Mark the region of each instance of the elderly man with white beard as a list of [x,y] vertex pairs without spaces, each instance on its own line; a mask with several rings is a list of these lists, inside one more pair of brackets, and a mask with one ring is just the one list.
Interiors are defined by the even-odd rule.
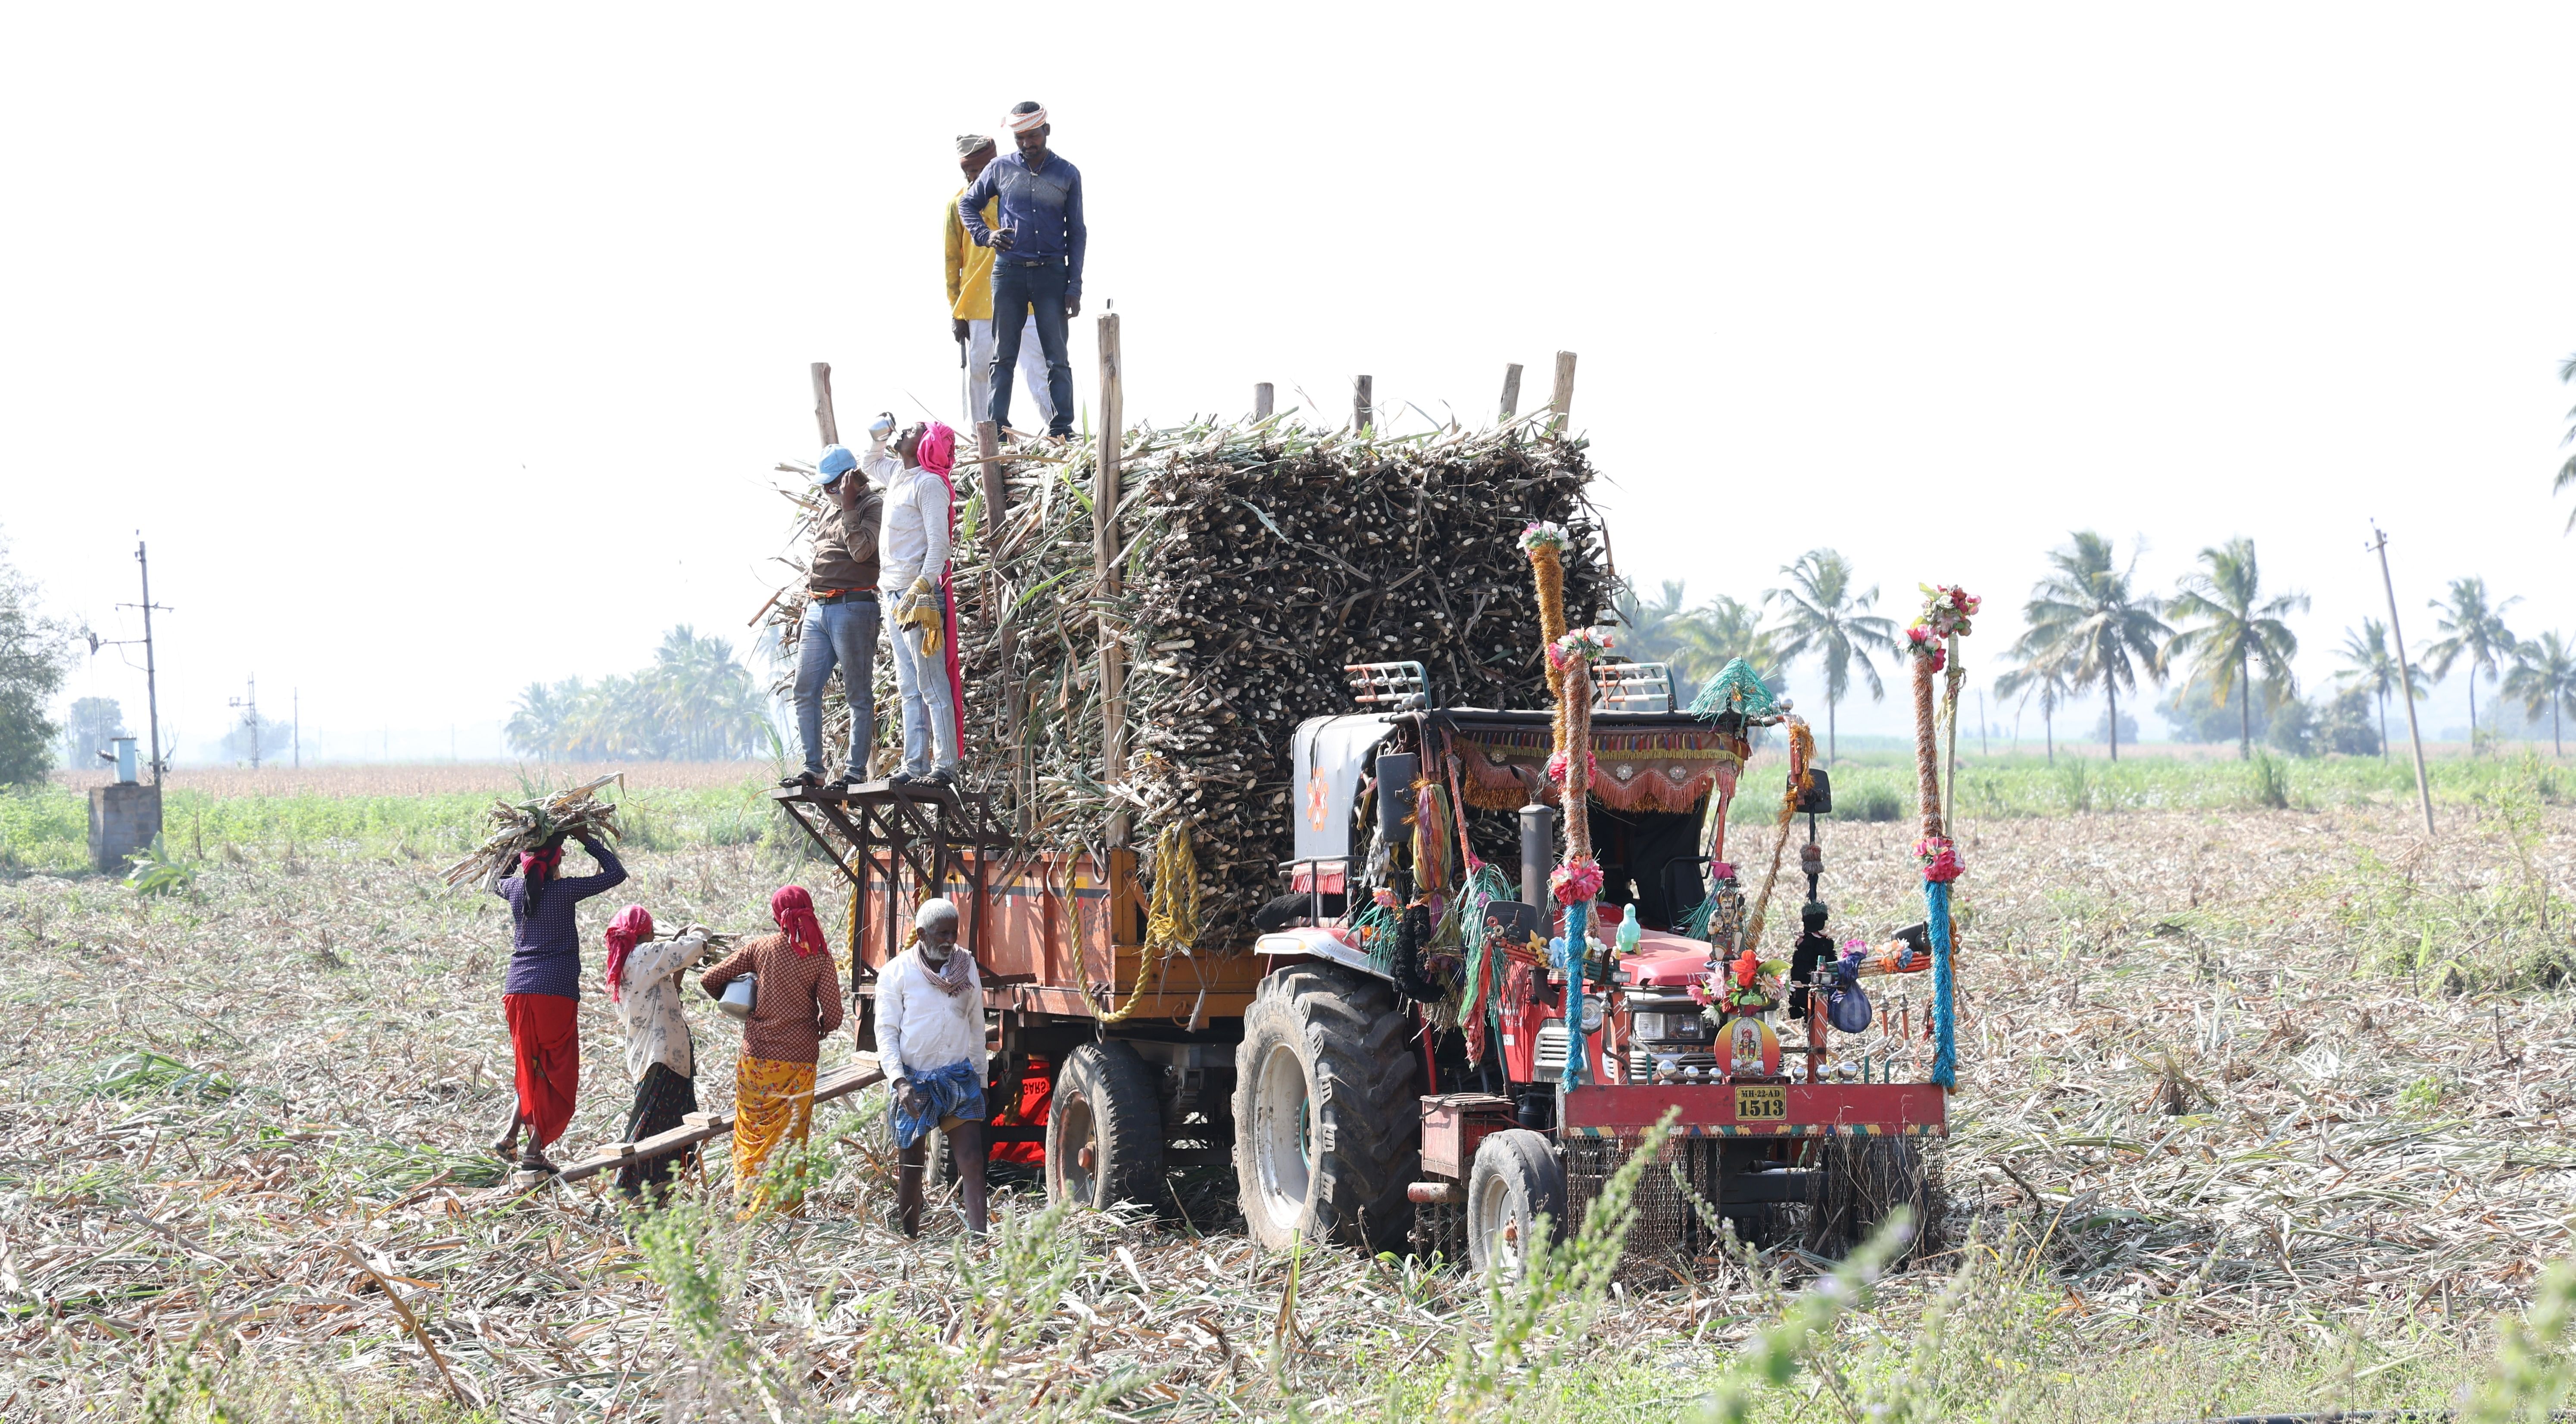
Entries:
[[879,1060],[888,1082],[895,1084],[891,1118],[899,1150],[898,1217],[906,1236],[918,1236],[927,1170],[927,1136],[934,1126],[947,1135],[961,1180],[968,1233],[980,1238],[987,1226],[985,1137],[987,1052],[981,985],[972,956],[958,946],[960,908],[944,897],[922,903],[911,939],[879,977],[876,1001]]

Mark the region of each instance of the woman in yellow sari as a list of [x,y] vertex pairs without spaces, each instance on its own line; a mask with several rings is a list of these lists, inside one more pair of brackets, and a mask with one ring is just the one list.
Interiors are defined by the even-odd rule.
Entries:
[[791,884],[772,895],[772,914],[782,933],[751,939],[700,978],[707,992],[718,997],[738,976],[754,976],[754,1005],[747,1019],[738,1063],[733,1147],[734,1189],[744,1218],[774,1205],[793,1212],[801,1206],[800,1198],[773,1203],[762,1179],[769,1157],[782,1144],[802,1144],[809,1136],[819,1038],[840,1028],[844,1015],[841,987],[807,890]]

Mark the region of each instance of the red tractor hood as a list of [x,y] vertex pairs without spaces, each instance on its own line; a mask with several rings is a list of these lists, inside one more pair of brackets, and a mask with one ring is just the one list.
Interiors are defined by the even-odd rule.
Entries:
[[1669,932],[1643,929],[1637,952],[1622,960],[1618,978],[1623,986],[1635,988],[1682,989],[1706,975],[1711,947],[1705,942]]

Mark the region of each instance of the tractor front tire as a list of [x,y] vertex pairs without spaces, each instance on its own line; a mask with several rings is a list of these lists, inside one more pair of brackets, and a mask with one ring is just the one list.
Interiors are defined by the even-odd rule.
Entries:
[[1108,1040],[1082,1045],[1067,1056],[1056,1081],[1047,1123],[1045,1163],[1049,1200],[1066,1200],[1095,1209],[1136,1202],[1160,1208],[1163,1194],[1164,1140],[1158,1092],[1152,1071],[1127,1043]]
[[1419,1170],[1419,1065],[1411,1045],[1410,1016],[1390,985],[1337,966],[1304,964],[1277,971],[1262,980],[1244,1019],[1233,1104],[1239,1197],[1250,1236],[1269,1250],[1330,1242],[1366,1251],[1390,1249],[1402,1238],[1412,1216],[1405,1189]]
[[1565,1232],[1566,1190],[1563,1166],[1549,1137],[1533,1130],[1516,1128],[1490,1133],[1481,1140],[1471,1166],[1467,1185],[1466,1230],[1469,1263],[1478,1277],[1516,1283],[1522,1278],[1529,1256],[1542,1236],[1560,1240]]

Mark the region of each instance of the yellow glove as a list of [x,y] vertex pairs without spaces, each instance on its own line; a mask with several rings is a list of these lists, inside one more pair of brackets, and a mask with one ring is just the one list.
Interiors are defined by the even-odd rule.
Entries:
[[944,618],[935,585],[925,577],[918,577],[899,604],[895,620],[898,629],[906,625],[917,626],[921,631],[921,649],[924,655],[938,654],[944,645]]

